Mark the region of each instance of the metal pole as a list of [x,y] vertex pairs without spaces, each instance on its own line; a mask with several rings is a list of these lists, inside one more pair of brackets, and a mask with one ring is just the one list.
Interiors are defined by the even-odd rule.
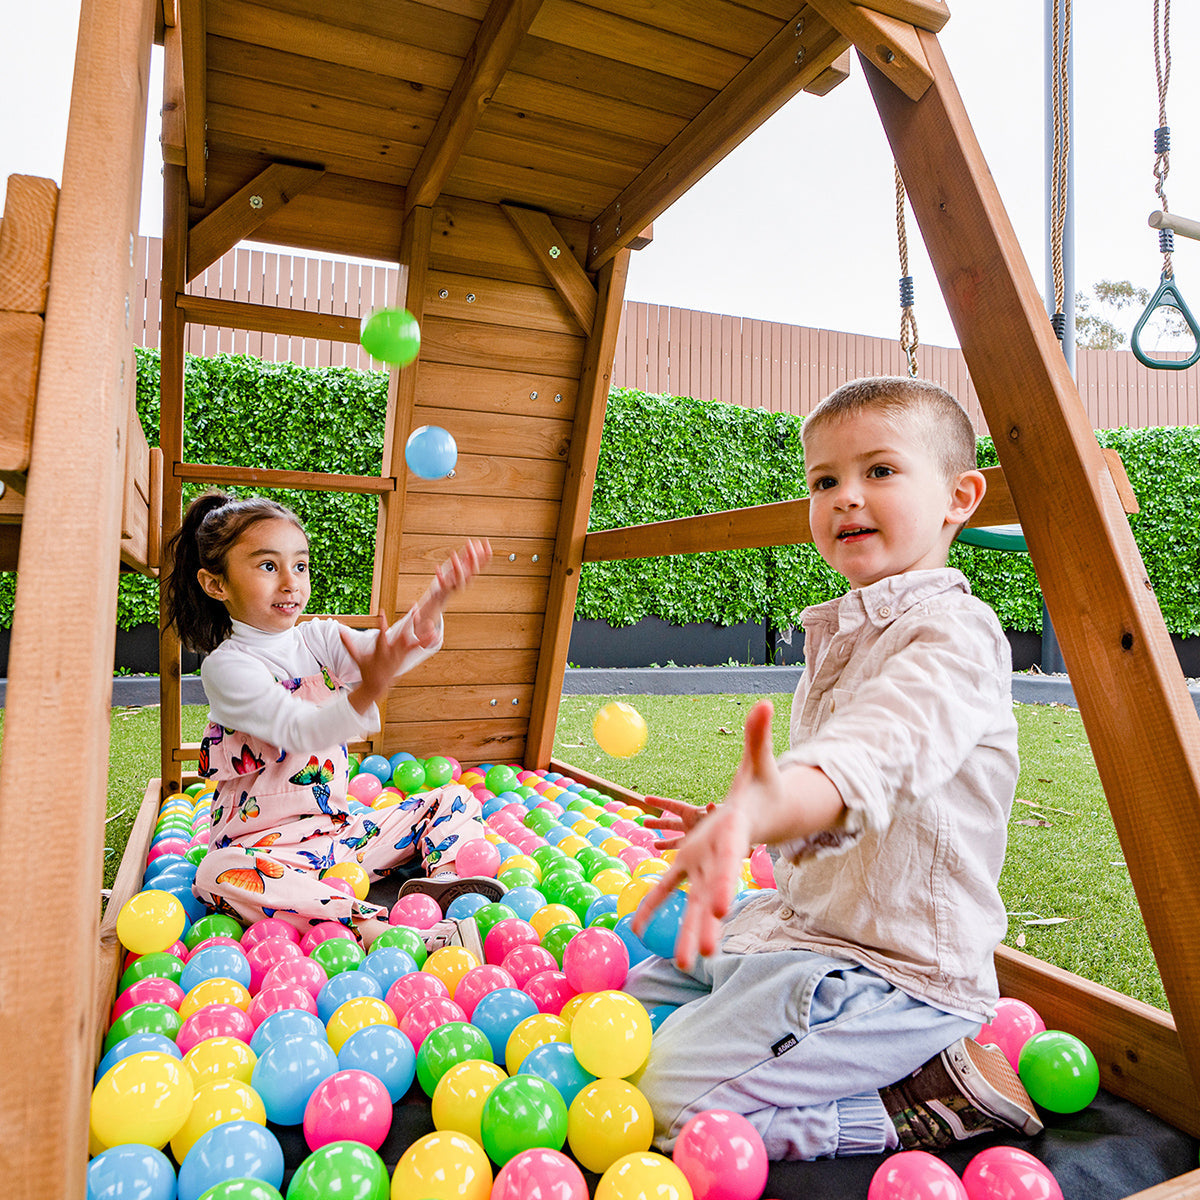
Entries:
[[[1055,170],[1054,155],[1054,112],[1052,106],[1054,73],[1057,69],[1054,35],[1054,12],[1058,7],[1060,35],[1065,32],[1064,8],[1066,0],[1045,0],[1044,17],[1045,71],[1044,77],[1046,220],[1046,310],[1052,314],[1055,310],[1051,193]],[[1074,140],[1072,136],[1068,143],[1065,216],[1062,236],[1063,312],[1066,319],[1062,346],[1064,357],[1073,376],[1076,372],[1074,202]],[[1047,610],[1043,602],[1043,627],[1041,657],[1041,669],[1047,673],[1065,673],[1066,666]],[[1067,97],[1065,117],[1067,132],[1073,131],[1073,38],[1068,40],[1066,67]]]

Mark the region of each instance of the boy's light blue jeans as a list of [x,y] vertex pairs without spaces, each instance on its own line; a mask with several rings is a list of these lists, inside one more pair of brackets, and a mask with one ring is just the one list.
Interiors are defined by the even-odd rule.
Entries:
[[648,1005],[680,1005],[655,1031],[649,1062],[637,1084],[655,1112],[655,1146],[668,1153],[684,1123],[698,1112],[719,1108],[744,1115],[762,1136],[771,1161],[882,1152],[899,1144],[877,1089],[903,1078],[958,1039],[979,1032],[979,1023],[949,1014],[905,994],[864,966],[801,949],[743,954],[715,953],[684,974],[669,961],[653,956],[634,966],[624,988]]

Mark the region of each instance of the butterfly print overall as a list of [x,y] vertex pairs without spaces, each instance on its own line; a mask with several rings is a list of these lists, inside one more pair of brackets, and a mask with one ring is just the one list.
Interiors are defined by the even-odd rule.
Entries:
[[[386,908],[353,898],[320,879],[321,872],[336,863],[350,861],[360,863],[373,881],[419,855],[427,872],[451,865],[461,843],[483,836],[479,802],[466,788],[455,784],[407,797],[393,807],[352,815],[347,804],[348,760],[345,746],[283,750],[255,737],[210,723],[201,744],[200,774],[215,780],[210,848],[198,868],[193,890],[202,901],[247,923],[265,916],[279,916],[301,929],[329,919],[346,924],[368,917],[386,917]],[[324,704],[336,696],[341,685],[323,669],[322,673],[280,682],[308,703]]]

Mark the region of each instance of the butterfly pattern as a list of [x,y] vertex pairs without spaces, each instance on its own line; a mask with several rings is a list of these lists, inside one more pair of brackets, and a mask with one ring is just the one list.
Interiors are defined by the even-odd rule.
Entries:
[[255,842],[251,847],[245,849],[245,853],[254,859],[254,867],[236,867],[227,869],[216,876],[216,882],[219,886],[223,884],[262,895],[265,891],[265,879],[277,880],[284,876],[287,868],[264,855],[253,854],[256,849],[268,847],[278,840],[281,834],[277,832],[273,832]]

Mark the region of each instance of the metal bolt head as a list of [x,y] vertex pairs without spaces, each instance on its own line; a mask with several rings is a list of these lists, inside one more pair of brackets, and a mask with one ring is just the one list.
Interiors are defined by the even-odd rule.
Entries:
[[438,291],[439,298],[443,300],[447,299],[449,294],[448,289],[443,288]]
[[514,706],[519,706],[519,699],[514,697],[510,703]]
[[795,64],[798,66],[802,64],[806,55],[805,47],[799,46],[795,58]]
[[554,395],[554,403],[562,403],[562,397],[561,393]]
[[515,562],[516,558],[515,553],[511,553],[508,557],[508,561]]
[[531,562],[536,563],[539,561],[539,555],[535,553],[532,556]]
[[489,701],[489,705],[494,707],[498,704],[497,700],[493,698]]
[[452,467],[447,473],[445,477],[447,479],[451,479],[455,477],[456,473]]
[[879,56],[885,64],[890,64],[894,62],[896,57],[895,53],[890,48],[884,47],[880,47],[879,52]]
[[473,293],[467,293],[466,298],[467,303],[474,303],[476,300],[476,295]]
[[259,195],[251,195],[249,199],[249,204],[252,209],[261,209],[263,206],[263,198]]
[[556,245],[552,245],[549,249],[548,253],[552,259],[556,259],[560,256],[561,252],[560,248]]
[[530,392],[529,398],[532,400],[536,400],[538,397],[538,393],[536,390]]

